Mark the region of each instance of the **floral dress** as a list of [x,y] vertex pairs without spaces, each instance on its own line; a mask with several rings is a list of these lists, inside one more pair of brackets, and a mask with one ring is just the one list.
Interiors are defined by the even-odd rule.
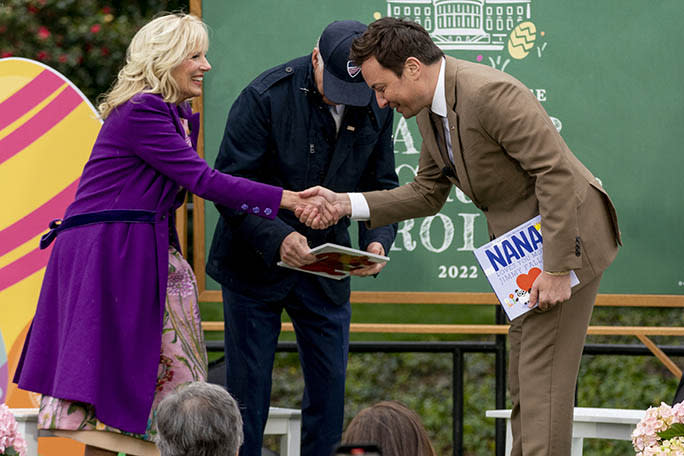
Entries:
[[156,431],[154,424],[155,413],[157,406],[161,400],[180,386],[195,381],[206,381],[208,364],[204,338],[201,326],[196,279],[190,266],[179,252],[174,247],[169,247],[168,279],[160,358],[155,395],[149,418],[146,432],[142,434],[132,434],[106,425],[96,418],[94,408],[91,404],[70,401],[45,395],[41,398],[38,420],[39,429],[83,431],[99,430],[126,435],[147,441],[153,441]]

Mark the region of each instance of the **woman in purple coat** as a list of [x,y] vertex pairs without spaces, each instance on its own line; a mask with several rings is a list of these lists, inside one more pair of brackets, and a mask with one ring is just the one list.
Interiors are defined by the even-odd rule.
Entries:
[[104,123],[83,172],[74,203],[69,206],[61,223],[54,221],[40,243],[43,249],[55,239],[35,314],[14,381],[23,389],[42,393],[38,426],[86,443],[86,455],[110,455],[119,451],[136,455],[155,454],[153,417],[157,402],[181,384],[207,379],[207,360],[198,307],[196,282],[191,269],[180,253],[174,223],[174,211],[184,200],[186,190],[217,203],[272,219],[281,207],[293,210],[299,202],[297,194],[275,187],[223,174],[208,167],[195,151],[199,123],[198,114],[192,114],[187,99],[201,95],[203,75],[211,68],[207,60],[208,38],[205,25],[193,15],[171,14],[152,20],[135,35],[128,49],[126,63],[99,108]]

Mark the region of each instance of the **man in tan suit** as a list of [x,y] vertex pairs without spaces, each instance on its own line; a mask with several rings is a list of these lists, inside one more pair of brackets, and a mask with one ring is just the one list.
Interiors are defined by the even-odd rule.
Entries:
[[[387,17],[372,23],[364,34],[353,43],[351,59],[361,66],[365,81],[374,90],[380,107],[389,105],[408,118],[415,116],[423,139],[418,172],[413,182],[394,189],[357,194],[335,194],[319,186],[304,193],[324,195],[336,204],[341,214],[367,221],[371,228],[403,220],[436,214],[444,204],[453,184],[462,190],[486,216],[491,239],[541,213],[544,271],[534,282],[529,299],[539,307],[512,321],[509,333],[510,351],[509,386],[512,403],[513,456],[562,456],[570,454],[574,391],[585,337],[603,270],[613,261],[621,241],[615,210],[601,184],[568,148],[539,102],[523,84],[508,74],[489,67],[445,56],[419,24]],[[297,209],[299,217],[315,226],[317,222],[315,210]],[[571,290],[569,271],[577,273],[580,283]]]

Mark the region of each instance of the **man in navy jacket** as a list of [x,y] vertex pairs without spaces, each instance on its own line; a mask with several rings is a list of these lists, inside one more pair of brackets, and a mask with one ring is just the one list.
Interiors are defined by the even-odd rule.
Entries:
[[[293,321],[305,383],[302,407],[302,456],[329,456],[340,438],[343,424],[344,388],[348,349],[350,315],[350,279],[334,280],[276,266],[279,259],[296,267],[314,261],[310,248],[329,242],[350,246],[349,219],[345,218],[326,230],[312,230],[301,224],[291,212],[281,211],[274,221],[218,206],[221,215],[215,231],[207,266],[207,273],[221,284],[224,304],[227,388],[240,404],[244,419],[245,442],[240,451],[241,456],[260,456],[270,399],[272,366],[284,308]],[[265,71],[243,90],[230,110],[223,139],[215,167],[220,171],[297,191],[318,185],[340,192],[388,189],[398,186],[392,143],[392,111],[378,107],[358,68],[348,58],[351,41],[366,30],[366,26],[356,21],[340,21],[329,24],[312,53]],[[359,223],[359,248],[377,254],[387,255],[397,232],[396,224],[370,230]],[[376,275],[385,264],[380,263],[358,271],[355,275]]]

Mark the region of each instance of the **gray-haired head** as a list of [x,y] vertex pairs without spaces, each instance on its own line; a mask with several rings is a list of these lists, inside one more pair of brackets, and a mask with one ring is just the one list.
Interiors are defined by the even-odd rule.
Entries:
[[242,418],[236,401],[226,390],[219,386],[201,382],[193,382],[162,400],[157,409],[156,422],[158,433],[156,442],[162,456],[235,456],[243,441]]

